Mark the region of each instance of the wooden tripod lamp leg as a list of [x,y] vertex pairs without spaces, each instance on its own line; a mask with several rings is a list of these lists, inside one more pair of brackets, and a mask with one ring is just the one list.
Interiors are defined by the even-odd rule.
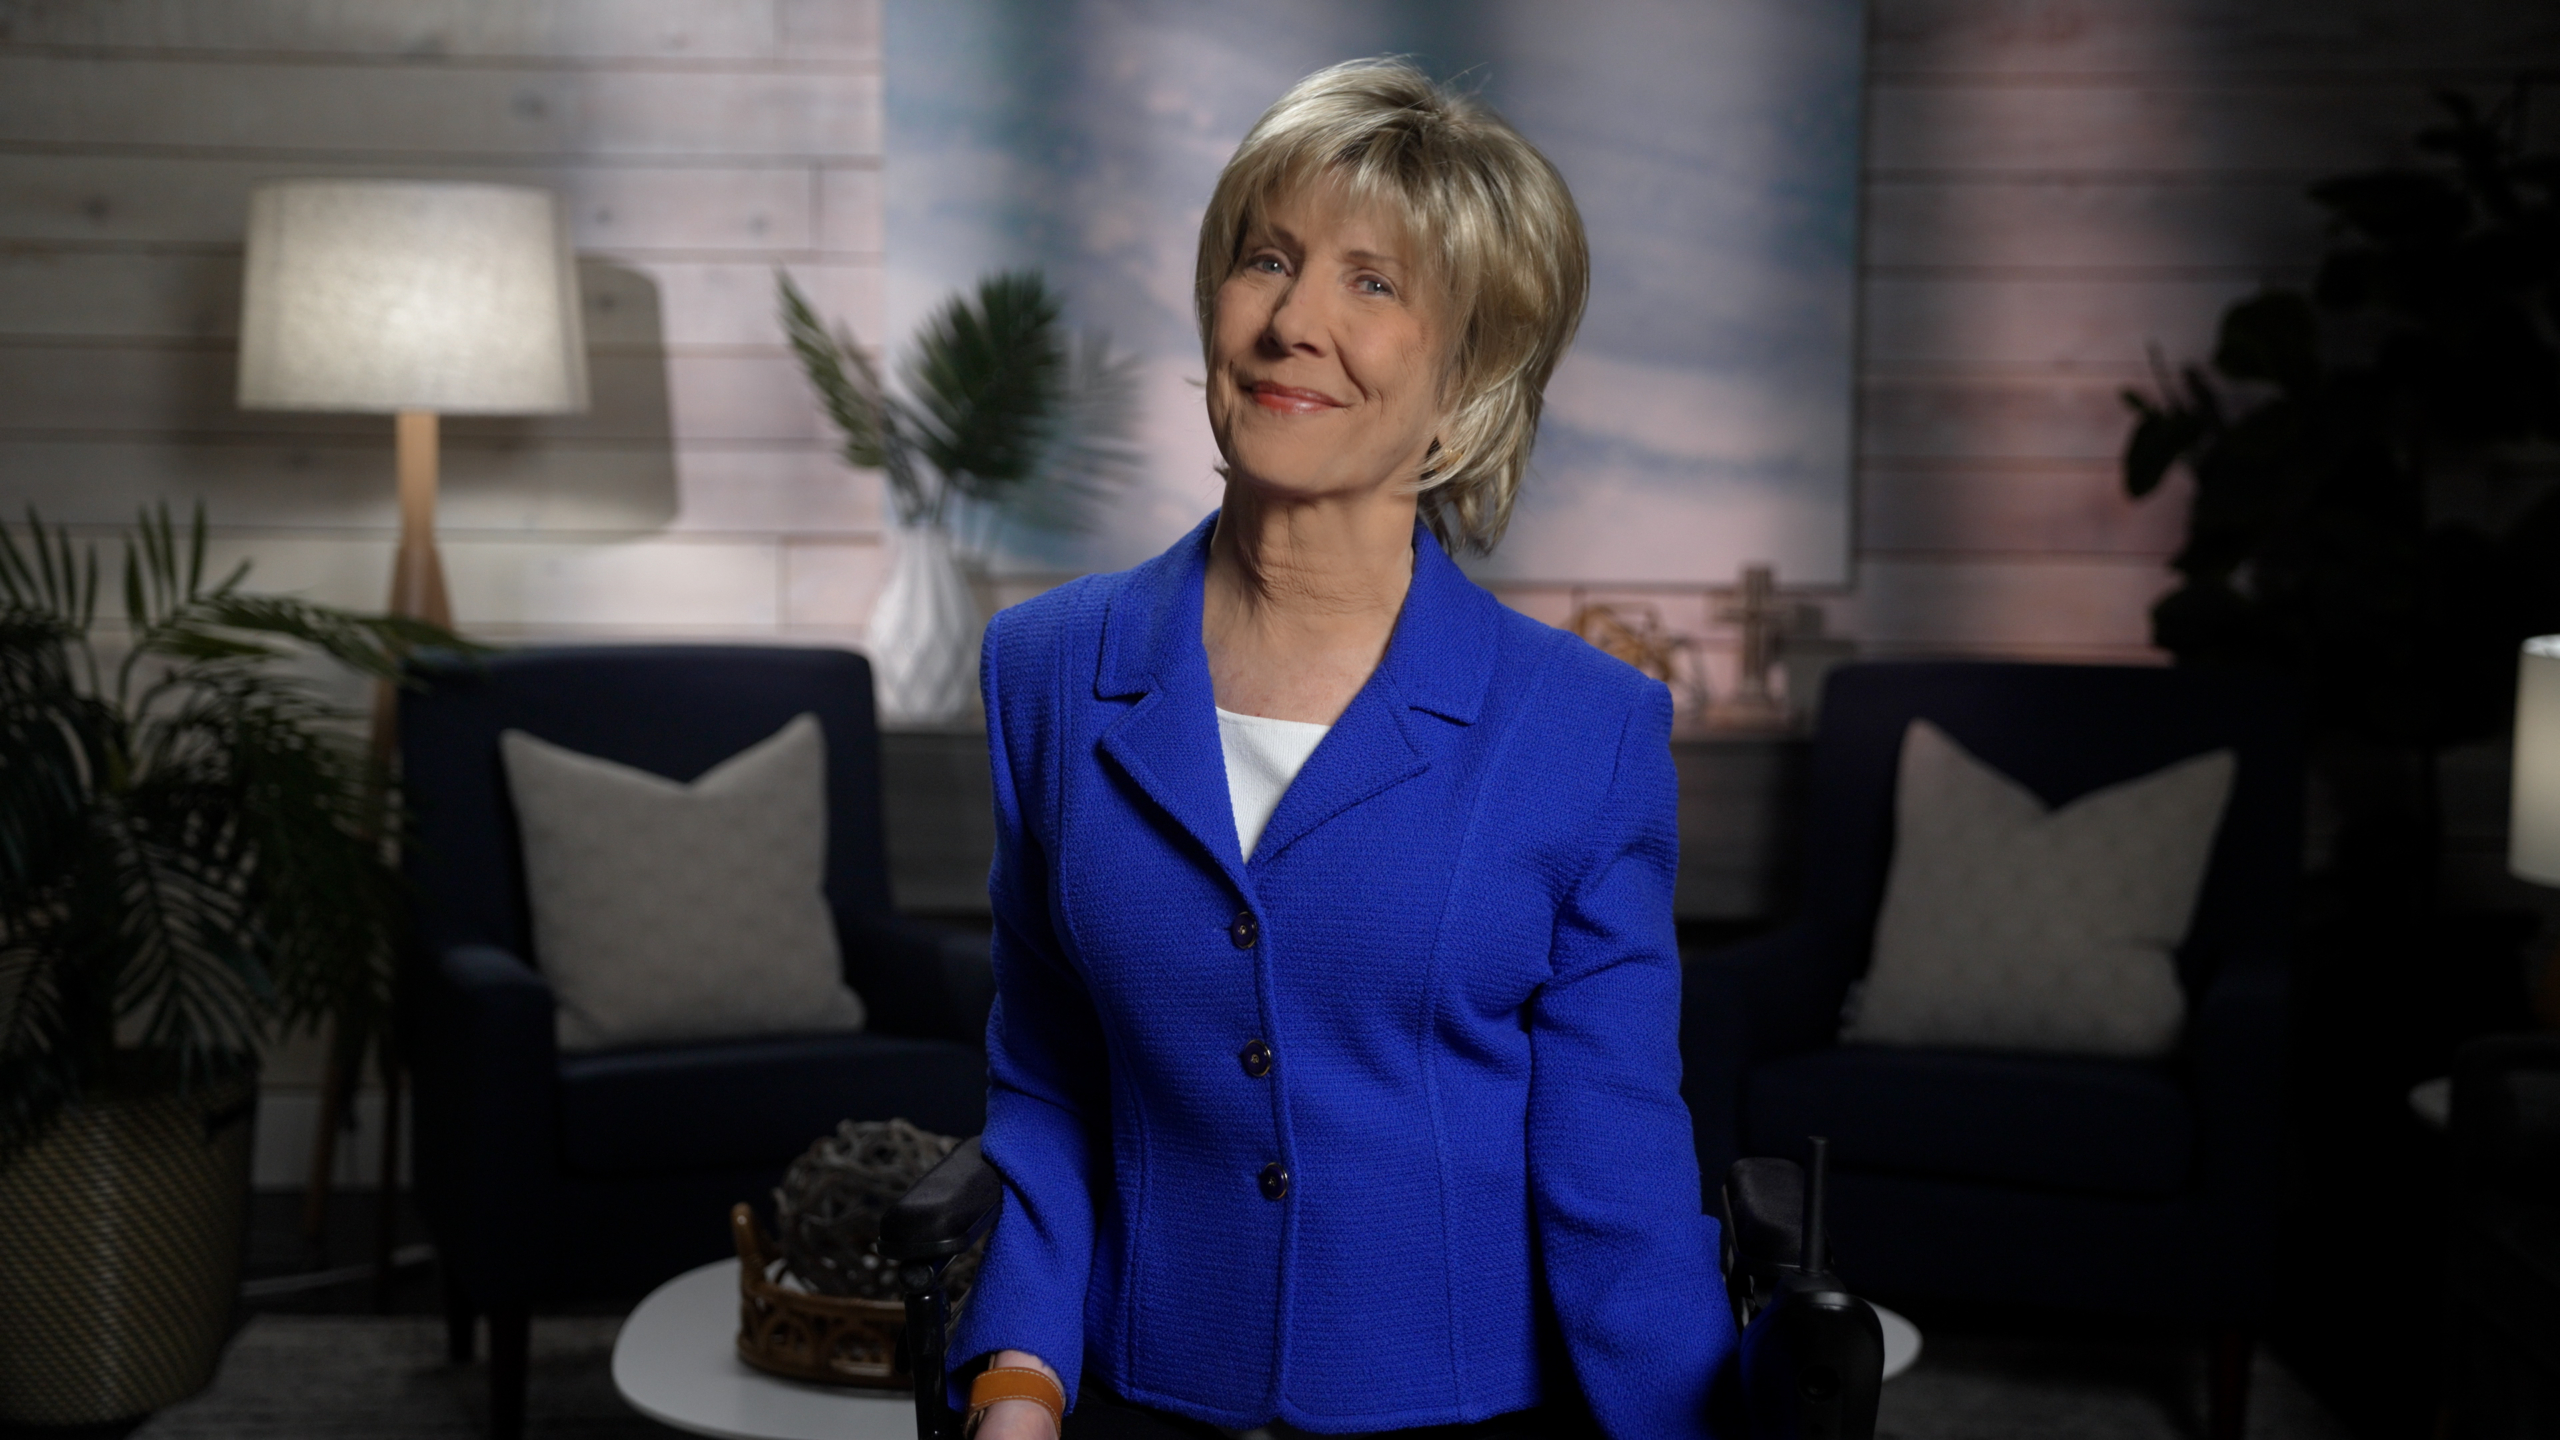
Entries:
[[432,411],[402,411],[396,416],[400,533],[389,612],[450,627],[452,617],[434,536],[439,456],[439,417]]
[[[439,461],[439,416],[430,410],[398,411],[395,422],[400,529],[388,607],[389,613],[451,627],[451,612],[434,533]],[[337,1136],[361,1079],[365,1055],[348,1053],[347,1038],[333,1024],[323,1085],[321,1120],[314,1139],[303,1220],[305,1238],[317,1242],[323,1236],[327,1201],[332,1189]],[[387,1270],[389,1221],[396,1203],[399,1086],[393,1057],[382,1056],[386,1104],[381,1235],[377,1239],[377,1268]],[[369,745],[378,770],[386,772],[395,746],[396,692],[388,683],[376,684]]]

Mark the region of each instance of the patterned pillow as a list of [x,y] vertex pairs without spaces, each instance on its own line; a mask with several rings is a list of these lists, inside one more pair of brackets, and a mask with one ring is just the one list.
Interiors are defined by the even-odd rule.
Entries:
[[842,981],[838,941],[822,889],[827,831],[824,734],[815,716],[805,714],[687,784],[547,743],[519,730],[502,733],[501,750],[522,833],[537,964],[557,996],[557,1038],[562,1051],[579,1051],[770,1033],[859,1030],[866,1023],[863,1003]]
[[1896,842],[1870,970],[1854,999],[1841,1038],[1847,1042],[1965,1047],[2133,1057],[2162,1055],[2177,1044],[2185,1009],[2173,955],[2189,926],[2236,767],[2229,749],[2202,754],[2049,810],[2035,794],[1968,753],[1930,722],[1915,719],[1904,734],[1896,796]]

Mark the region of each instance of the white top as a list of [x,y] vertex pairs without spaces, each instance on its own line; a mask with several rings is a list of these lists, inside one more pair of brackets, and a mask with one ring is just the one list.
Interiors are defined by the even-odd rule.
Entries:
[[1228,786],[1242,856],[1250,860],[1261,835],[1287,788],[1331,727],[1327,725],[1238,714],[1217,707],[1216,712]]

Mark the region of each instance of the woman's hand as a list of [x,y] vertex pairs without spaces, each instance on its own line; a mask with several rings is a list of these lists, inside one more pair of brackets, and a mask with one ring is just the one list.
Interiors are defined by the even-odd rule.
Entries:
[[[1009,1399],[999,1401],[984,1411],[973,1433],[972,1440],[1059,1440],[1059,1431],[1046,1407],[1032,1400]],[[1054,1369],[1029,1352],[1008,1350],[998,1352],[991,1363],[995,1366],[1017,1367],[1037,1369],[1054,1381],[1058,1378]]]

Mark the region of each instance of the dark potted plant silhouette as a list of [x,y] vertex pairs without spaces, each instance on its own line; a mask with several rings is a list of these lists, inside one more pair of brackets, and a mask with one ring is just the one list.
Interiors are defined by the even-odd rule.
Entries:
[[278,1028],[335,1017],[362,1030],[381,1023],[402,893],[385,852],[383,778],[301,664],[316,655],[375,679],[393,679],[407,647],[455,641],[441,628],[244,591],[247,565],[210,577],[202,512],[182,532],[163,509],[146,514],[123,548],[120,621],[100,617],[98,556],[31,515],[21,537],[0,526],[0,1209],[12,1231],[0,1257],[12,1303],[0,1318],[0,1423],[61,1425],[112,1422],[162,1405],[204,1384],[228,1326],[246,1204],[247,1134],[259,1047]]
[[2409,1085],[2443,1070],[2461,1038],[2524,1023],[2523,945],[2532,917],[2456,911],[2437,890],[2444,846],[2437,770],[2445,747],[2499,735],[2512,717],[2518,640],[2560,623],[2560,157],[2527,152],[2526,86],[2493,105],[2441,95],[2443,120],[2417,134],[2420,163],[2329,178],[2309,190],[2331,224],[2309,287],[2268,289],[2226,310],[2209,363],[2161,374],[2152,393],[2125,396],[2136,417],[2123,454],[2123,481],[2134,496],[2153,495],[2174,467],[2192,474],[2192,507],[2174,588],[2152,610],[2153,639],[2182,665],[2250,666],[2291,675],[2301,690],[2328,851],[2306,888],[2291,1007],[2289,1127],[2298,1201],[2284,1222],[2276,1329],[2332,1403],[2412,1434],[2435,1419],[2431,1367],[2405,1364],[2405,1344],[2347,1318],[2371,1312],[2436,1313],[2442,1260],[2349,1278],[2332,1259],[2360,1242],[2371,1214],[2437,1214],[2443,1143],[2408,1119]]
[[2427,755],[2447,744],[2498,734],[2511,712],[2517,641],[2560,626],[2560,497],[2550,445],[2560,441],[2560,156],[2527,154],[2523,86],[2494,106],[2440,94],[2446,118],[2415,141],[2438,165],[2341,175],[2310,187],[2333,235],[2308,291],[2270,288],[2226,310],[2212,358],[2123,397],[2136,416],[2122,459],[2130,494],[2148,496],[2180,465],[2194,477],[2188,535],[2172,562],[2181,583],[2152,610],[2153,640],[2183,664],[2250,664],[2298,676],[2328,772],[2348,815],[2341,846],[2371,845],[2376,875],[2432,873],[2423,850],[2433,824]]

